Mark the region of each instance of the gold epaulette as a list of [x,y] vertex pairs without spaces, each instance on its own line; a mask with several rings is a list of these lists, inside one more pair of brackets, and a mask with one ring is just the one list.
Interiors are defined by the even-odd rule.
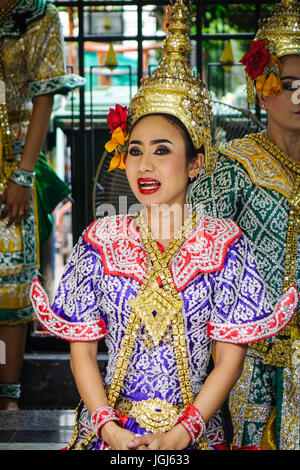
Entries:
[[271,149],[268,149],[260,143],[256,141],[255,137],[262,134],[251,134],[240,139],[236,139],[223,145],[221,148],[221,153],[240,162],[246,170],[250,177],[253,183],[277,191],[289,200],[291,200],[293,187],[293,172],[279,160]]

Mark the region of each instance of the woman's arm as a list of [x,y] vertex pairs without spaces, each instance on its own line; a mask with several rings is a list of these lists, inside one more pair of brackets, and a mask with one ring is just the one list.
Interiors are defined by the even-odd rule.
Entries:
[[[206,424],[211,419],[216,412],[220,409],[242,372],[247,346],[217,342],[215,354],[215,367],[209,375],[193,404],[199,410]],[[177,424],[173,429],[163,434],[154,434],[136,438],[129,444],[129,448],[134,448],[141,445],[147,445],[149,450],[178,450],[183,449],[189,445],[190,441],[189,434],[181,424]]]
[[[32,115],[30,121],[24,147],[19,165],[19,168],[28,171],[33,171],[40,154],[41,149],[45,141],[47,135],[49,124],[53,103],[53,95],[46,95],[34,98]],[[22,186],[11,181],[4,192],[0,197],[0,204],[4,202],[4,207],[1,213],[1,219],[9,215],[8,226],[14,224],[19,225],[23,217],[28,218],[29,212],[30,188]]]
[[[71,369],[80,395],[91,415],[97,408],[104,406],[108,406],[108,402],[102,379],[99,370],[97,360],[98,342],[75,342],[70,344],[71,358]],[[101,436],[106,443],[108,443],[113,450],[124,450],[128,449],[127,445],[135,435],[127,430],[121,428],[114,422],[110,421],[103,426],[101,432]]]
[[202,388],[194,402],[194,406],[197,407],[203,417],[205,422],[208,422],[221,407],[225,401],[233,387],[239,378],[243,369],[244,361],[247,350],[247,346],[227,343],[217,342],[215,350],[215,366],[207,378]]
[[36,96],[33,100],[33,108],[22,155],[19,166],[22,169],[29,171],[33,171],[40,154],[42,148],[45,142],[48,130],[54,100],[53,95]]

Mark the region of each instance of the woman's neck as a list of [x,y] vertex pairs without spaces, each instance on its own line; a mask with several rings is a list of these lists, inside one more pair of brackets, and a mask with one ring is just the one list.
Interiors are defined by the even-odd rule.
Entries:
[[151,231],[155,240],[159,241],[164,247],[167,247],[171,240],[172,240],[183,224],[185,219],[189,216],[190,212],[188,210],[187,205],[175,204],[172,206],[165,205],[153,205],[148,207],[144,207],[144,214],[145,220]]
[[293,131],[283,130],[276,126],[269,126],[268,124],[267,131],[267,135],[270,140],[274,143],[284,152],[292,159],[300,163],[300,131]]

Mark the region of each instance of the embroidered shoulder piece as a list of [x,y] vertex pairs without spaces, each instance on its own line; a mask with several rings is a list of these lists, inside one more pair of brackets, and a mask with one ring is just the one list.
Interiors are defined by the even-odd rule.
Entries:
[[251,138],[251,134],[241,139],[236,139],[223,145],[221,148],[221,153],[238,161],[243,165],[250,177],[253,183],[274,190],[278,192],[288,199],[290,199],[292,195],[293,183],[293,176],[290,170],[286,168],[269,152]]
[[148,270],[148,262],[146,254],[142,247],[141,242],[140,235],[135,224],[133,216],[120,215],[115,217],[107,217],[94,221],[84,234],[84,239],[100,252],[104,268],[105,273],[111,275],[119,275],[132,278],[142,284]]
[[94,341],[99,340],[106,336],[106,328],[103,319],[99,319],[98,321],[84,322],[71,322],[63,319],[55,313],[49,304],[49,300],[45,291],[38,280],[36,279],[32,282],[30,294],[35,313],[38,319],[47,331],[65,340],[72,342],[77,341],[81,342],[88,341]]
[[[171,271],[176,289],[181,290],[194,278],[201,272],[206,273],[217,271],[222,269],[228,248],[241,235],[241,231],[235,222],[229,220],[217,219],[205,216],[199,222],[175,255],[171,264]],[[140,235],[135,224],[133,216],[122,216],[112,218],[108,217],[95,221],[84,234],[84,239],[100,252],[106,274],[130,277],[142,283],[150,267],[148,258],[142,244]]]
[[221,323],[216,323],[208,322],[207,332],[210,338],[217,341],[240,344],[246,344],[259,341],[276,335],[290,322],[297,308],[299,301],[299,294],[298,290],[295,286],[291,286],[283,297],[281,298],[273,312],[268,316],[257,321],[239,324]]
[[221,270],[223,267],[228,248],[231,245],[241,236],[241,231],[238,225],[234,221],[227,219],[220,219],[205,216],[199,222],[195,229],[188,238],[174,257],[172,262],[171,269],[175,285],[178,290],[184,289],[190,281],[200,273],[208,273]]

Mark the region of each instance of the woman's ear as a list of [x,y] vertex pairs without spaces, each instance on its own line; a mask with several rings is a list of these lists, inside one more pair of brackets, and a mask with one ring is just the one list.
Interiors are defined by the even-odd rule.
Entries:
[[192,181],[193,180],[197,177],[201,170],[203,166],[205,161],[205,157],[203,153],[197,153],[197,154],[196,158],[192,160],[189,164],[189,177]]
[[266,107],[266,100],[261,90],[257,90],[257,96],[261,109],[265,109]]

